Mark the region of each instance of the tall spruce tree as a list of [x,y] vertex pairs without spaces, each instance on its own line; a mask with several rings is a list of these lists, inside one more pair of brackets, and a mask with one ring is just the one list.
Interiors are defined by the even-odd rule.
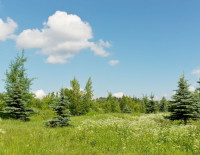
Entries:
[[185,125],[186,125],[189,119],[193,119],[194,120],[198,118],[197,114],[196,113],[196,104],[194,101],[193,95],[192,94],[189,90],[189,86],[186,79],[185,81],[185,78],[183,74],[180,78],[180,79],[178,82],[178,88],[175,93],[172,97],[173,100],[170,102],[169,106],[169,110],[171,113],[171,115],[167,117],[168,119],[173,120],[183,120]]
[[20,57],[18,54],[14,61],[11,61],[9,68],[9,69],[6,73],[6,78],[5,82],[6,86],[5,87],[6,91],[5,104],[6,107],[4,108],[3,113],[8,117],[16,119],[25,120],[23,121],[29,120],[29,117],[32,112],[33,114],[33,110],[29,108],[27,108],[26,104],[27,104],[31,97],[30,90],[30,86],[33,79],[29,78],[28,77],[24,64],[27,60],[28,59],[24,57],[24,50],[21,55]]
[[60,92],[59,100],[55,102],[52,106],[53,110],[55,111],[58,116],[53,118],[53,119],[46,122],[45,123],[46,125],[50,127],[54,127],[58,126],[60,127],[67,126],[71,125],[69,124],[70,118],[70,113],[68,109],[67,108],[68,104],[69,106],[69,101],[67,96],[64,95],[64,89],[61,89]]

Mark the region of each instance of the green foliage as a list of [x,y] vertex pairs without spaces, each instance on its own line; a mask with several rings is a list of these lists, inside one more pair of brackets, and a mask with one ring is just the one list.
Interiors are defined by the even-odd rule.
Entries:
[[145,98],[146,102],[145,100],[146,104],[146,113],[156,113],[156,108],[157,110],[156,106],[156,102],[154,100],[154,95],[152,94],[151,93],[150,100],[147,99],[149,98]]
[[199,106],[197,106],[198,102],[194,102],[196,99],[195,95],[191,95],[193,94],[189,91],[189,86],[187,83],[187,79],[186,81],[184,75],[182,75],[178,83],[178,89],[177,89],[175,94],[172,97],[173,100],[170,102],[169,106],[169,110],[171,113],[171,114],[168,118],[171,120],[183,120],[185,125],[186,125],[189,119],[193,119],[194,120],[198,118],[199,118],[199,114],[197,114],[197,111],[199,111]]
[[112,95],[109,91],[108,96],[106,100],[106,106],[108,106],[104,108],[106,108],[106,112],[113,112],[111,113],[121,112],[118,100],[112,96]]
[[131,108],[126,105],[123,110],[123,113],[132,113],[132,112]]
[[194,108],[193,119],[194,120],[199,119],[200,117],[200,98],[198,90],[195,90],[193,94],[192,95],[192,100]]
[[80,90],[80,85],[77,79],[74,76],[74,79],[70,81],[71,87],[71,89],[67,89],[64,91],[68,93],[66,94],[65,92],[65,96],[66,95],[68,96],[70,101],[69,108],[72,115],[79,115],[84,114],[84,110],[83,108],[84,106],[82,100],[82,94]]
[[24,64],[27,60],[24,56],[24,52],[23,51],[21,56],[17,55],[17,56],[13,62],[12,60],[9,67],[9,71],[6,72],[6,77],[5,84],[6,82],[5,90],[6,88],[5,106],[7,106],[3,109],[3,113],[7,115],[8,117],[16,119],[24,120],[29,120],[29,116],[32,112],[33,114],[33,110],[29,108],[27,108],[26,104],[28,103],[31,97],[31,95],[29,92],[31,83],[33,79],[28,78]]
[[160,99],[159,111],[162,112],[167,112],[168,110],[168,102],[166,98],[164,97],[162,97],[161,101]]
[[131,113],[133,111],[137,111],[137,110],[133,108],[136,108],[136,105],[132,99],[133,98],[123,95],[120,101],[120,108],[123,113]]
[[200,97],[200,79],[197,81],[198,85],[197,89],[196,89],[199,94]]
[[54,127],[58,126],[61,127],[65,126],[69,126],[70,117],[70,113],[68,109],[67,108],[68,104],[69,106],[69,101],[67,97],[64,94],[64,89],[61,89],[60,91],[60,95],[59,99],[56,103],[52,105],[53,110],[55,111],[58,116],[59,117],[54,117],[53,119],[46,122],[45,123],[46,125],[50,127]]
[[84,114],[88,113],[90,108],[91,108],[92,104],[92,97],[94,96],[93,93],[92,84],[91,77],[90,77],[87,82],[85,87],[85,91],[83,95],[83,103],[82,110],[81,110],[83,114]]

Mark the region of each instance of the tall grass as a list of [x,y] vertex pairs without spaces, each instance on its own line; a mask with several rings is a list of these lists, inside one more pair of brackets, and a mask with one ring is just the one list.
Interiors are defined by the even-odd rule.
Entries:
[[72,117],[73,126],[62,128],[48,128],[43,125],[43,122],[47,120],[53,116],[53,113],[45,111],[34,116],[30,122],[22,122],[15,120],[0,120],[0,154],[30,154],[28,155],[37,154],[59,154],[119,154],[162,154],[200,154],[200,126],[198,122],[193,123],[193,125],[180,125],[177,123],[171,123],[170,121],[163,119],[162,114],[155,114],[136,116],[129,114],[97,114],[85,116]]

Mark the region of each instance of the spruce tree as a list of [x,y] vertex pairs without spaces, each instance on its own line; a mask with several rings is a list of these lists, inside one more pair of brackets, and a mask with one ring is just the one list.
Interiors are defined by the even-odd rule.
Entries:
[[199,95],[200,98],[200,79],[197,81],[198,85],[197,89],[196,89]]
[[175,93],[172,97],[173,100],[171,101],[169,106],[169,110],[171,113],[171,115],[167,117],[168,119],[173,120],[180,120],[184,121],[185,126],[190,118],[194,120],[198,118],[196,114],[196,104],[194,101],[193,95],[192,94],[189,90],[189,86],[186,79],[185,81],[185,79],[184,75],[182,75],[178,83],[178,88]]
[[198,90],[196,89],[192,95],[192,99],[194,106],[195,110],[194,113],[194,119],[199,119],[200,117],[200,98]]
[[198,87],[196,89],[193,94],[193,101],[195,105],[196,113],[196,117],[199,118],[200,118],[200,79],[196,82],[198,83]]
[[123,113],[132,113],[132,112],[131,108],[126,105],[128,104],[126,104],[123,110]]
[[148,96],[147,95],[143,95],[141,103],[142,105],[142,111],[146,113],[148,113],[147,109],[148,111],[147,107],[149,102]]
[[154,96],[155,95],[151,94],[150,99],[147,103],[146,106],[146,113],[155,113],[156,111],[156,104],[154,100]]
[[5,82],[6,84],[5,88],[6,90],[5,105],[6,106],[3,111],[4,114],[8,117],[16,119],[25,120],[23,121],[29,120],[29,116],[32,112],[33,114],[33,110],[29,108],[27,108],[26,104],[27,104],[31,97],[31,94],[29,93],[30,89],[30,86],[33,79],[28,78],[24,64],[27,60],[28,59],[24,57],[24,53],[23,51],[21,56],[17,55],[17,56],[14,61],[11,61],[9,68],[9,69],[6,73],[6,78]]
[[162,112],[167,112],[168,110],[168,102],[166,98],[164,97],[162,97],[161,101],[160,99],[159,111]]
[[70,118],[70,113],[68,109],[67,108],[68,104],[69,106],[69,101],[67,97],[64,94],[64,89],[61,89],[60,92],[60,96],[58,101],[52,105],[53,110],[55,111],[58,116],[53,118],[53,119],[46,122],[45,123],[46,125],[50,127],[54,127],[58,126],[60,127],[67,126],[71,125],[69,124]]

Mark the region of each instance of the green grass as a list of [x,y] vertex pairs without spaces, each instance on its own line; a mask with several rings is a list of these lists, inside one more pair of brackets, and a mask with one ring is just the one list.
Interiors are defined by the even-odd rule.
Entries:
[[0,154],[7,155],[13,154],[28,155],[36,154],[41,155],[56,154],[54,155],[65,154],[114,154],[112,155],[121,154],[136,154],[140,155],[163,154],[200,154],[200,122],[193,122],[193,125],[180,125],[176,122],[172,123],[170,121],[163,119],[162,114],[138,115],[137,116],[130,114],[89,114],[85,116],[72,117],[73,126],[61,128],[48,128],[44,126],[43,122],[49,119],[54,115],[48,111],[44,111],[32,117],[31,121],[27,122],[23,122],[16,120],[0,120],[0,146]]

